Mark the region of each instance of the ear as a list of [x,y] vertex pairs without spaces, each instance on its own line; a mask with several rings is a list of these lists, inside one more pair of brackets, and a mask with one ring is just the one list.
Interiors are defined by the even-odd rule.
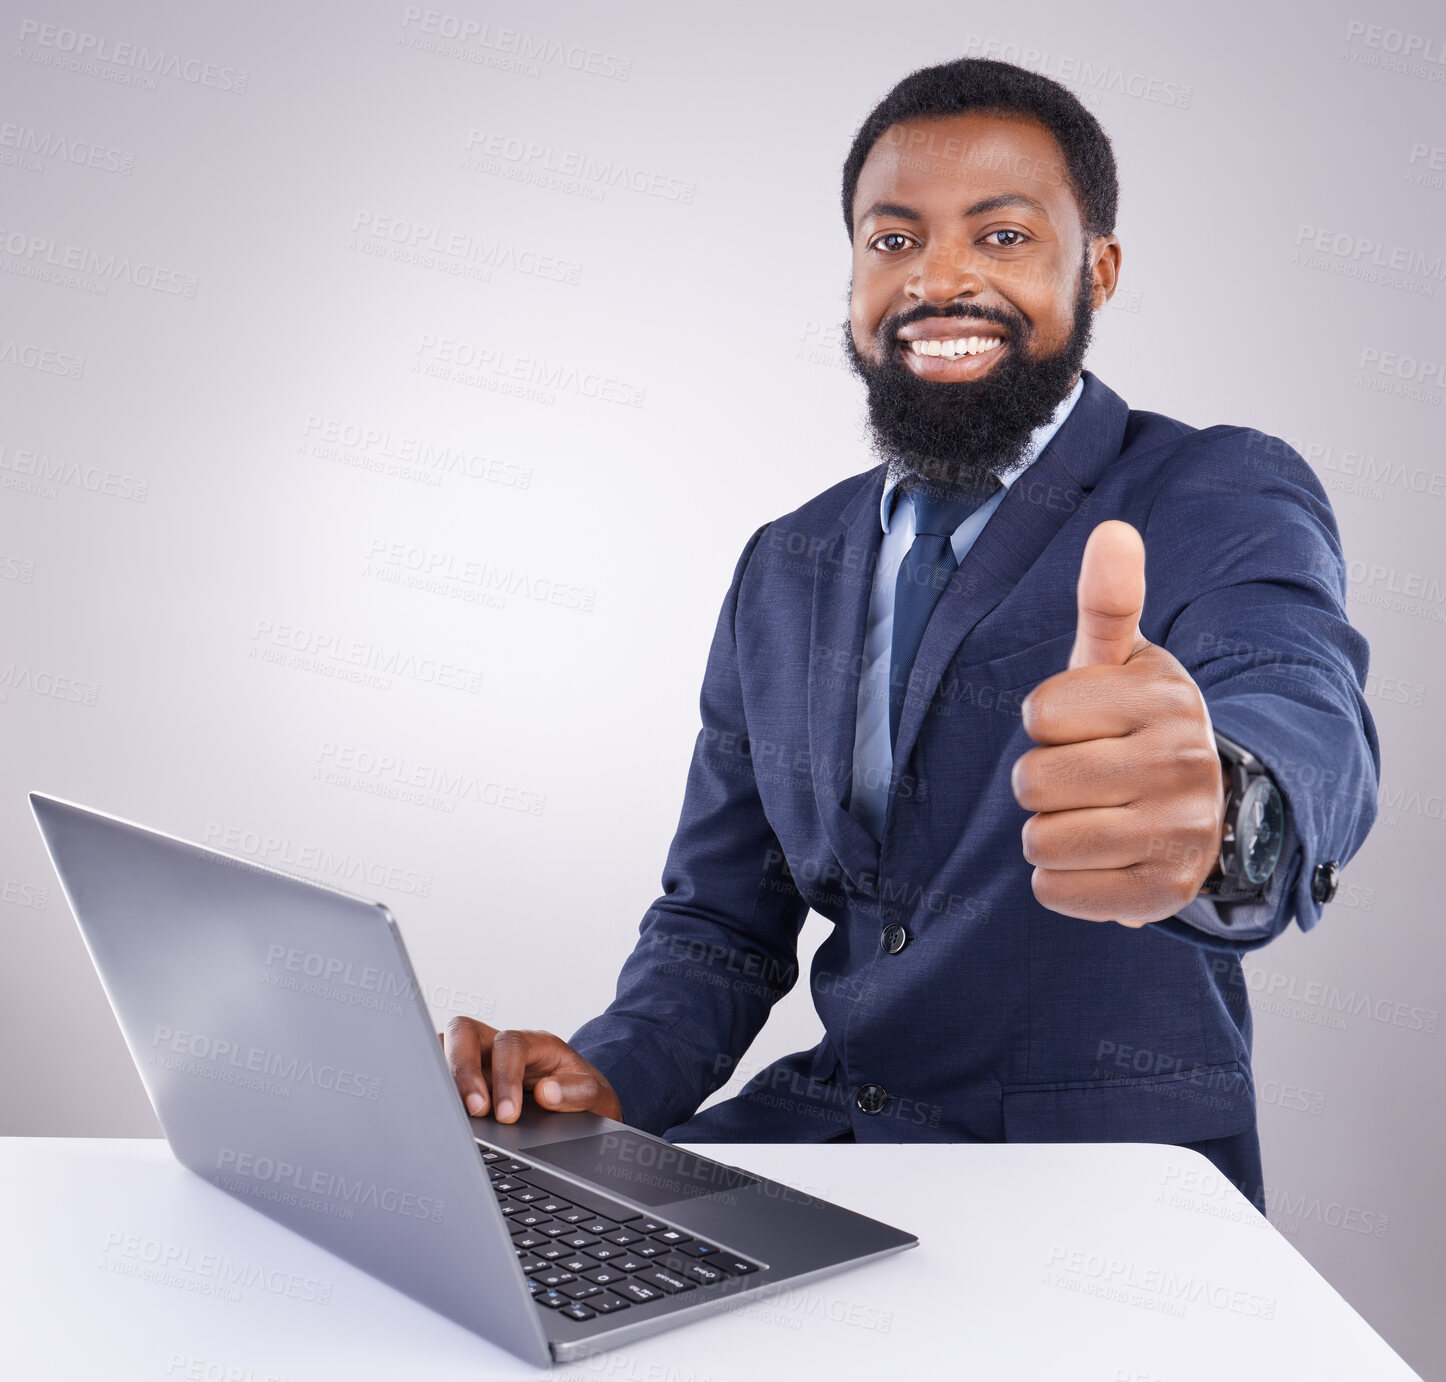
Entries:
[[1117,236],[1112,234],[1093,237],[1085,253],[1089,257],[1092,286],[1092,306],[1095,311],[1099,310],[1113,297],[1118,281],[1122,258],[1122,246]]

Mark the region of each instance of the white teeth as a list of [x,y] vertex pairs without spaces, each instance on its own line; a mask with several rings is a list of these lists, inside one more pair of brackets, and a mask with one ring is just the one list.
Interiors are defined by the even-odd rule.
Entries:
[[975,337],[950,340],[912,340],[909,344],[914,354],[922,356],[940,357],[952,359],[968,355],[988,353],[1002,345],[1002,338]]

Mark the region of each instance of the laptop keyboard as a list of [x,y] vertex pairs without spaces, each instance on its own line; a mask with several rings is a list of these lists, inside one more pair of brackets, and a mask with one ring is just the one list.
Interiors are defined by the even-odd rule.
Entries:
[[587,1188],[579,1200],[576,1187],[507,1153],[479,1142],[478,1146],[503,1215],[508,1219],[515,1250],[538,1306],[579,1322],[645,1306],[675,1295],[718,1286],[761,1270],[757,1264]]

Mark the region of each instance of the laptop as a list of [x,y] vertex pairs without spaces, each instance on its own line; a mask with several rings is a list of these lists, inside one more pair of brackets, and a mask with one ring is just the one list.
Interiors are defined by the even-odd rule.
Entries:
[[386,906],[38,792],[28,797],[49,854],[172,1151],[181,1164],[232,1196],[531,1364],[572,1361],[918,1244],[916,1236],[741,1169],[689,1153],[657,1137],[597,1115],[545,1112],[530,1102],[514,1125],[467,1116],[394,918]]

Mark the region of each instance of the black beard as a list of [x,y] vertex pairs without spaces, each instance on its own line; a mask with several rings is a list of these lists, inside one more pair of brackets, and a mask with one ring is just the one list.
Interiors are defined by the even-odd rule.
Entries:
[[[878,334],[883,362],[874,363],[860,356],[847,321],[842,333],[849,365],[867,386],[873,448],[905,493],[916,488],[949,495],[971,491],[1020,462],[1034,430],[1048,421],[1073,385],[1091,340],[1093,283],[1087,260],[1079,278],[1071,336],[1057,353],[1037,360],[1028,356],[1032,326],[1017,312],[971,304],[943,309],[926,305],[883,321]],[[943,382],[921,379],[901,358],[895,333],[912,322],[937,316],[997,324],[1007,329],[1005,356],[979,380]]]

